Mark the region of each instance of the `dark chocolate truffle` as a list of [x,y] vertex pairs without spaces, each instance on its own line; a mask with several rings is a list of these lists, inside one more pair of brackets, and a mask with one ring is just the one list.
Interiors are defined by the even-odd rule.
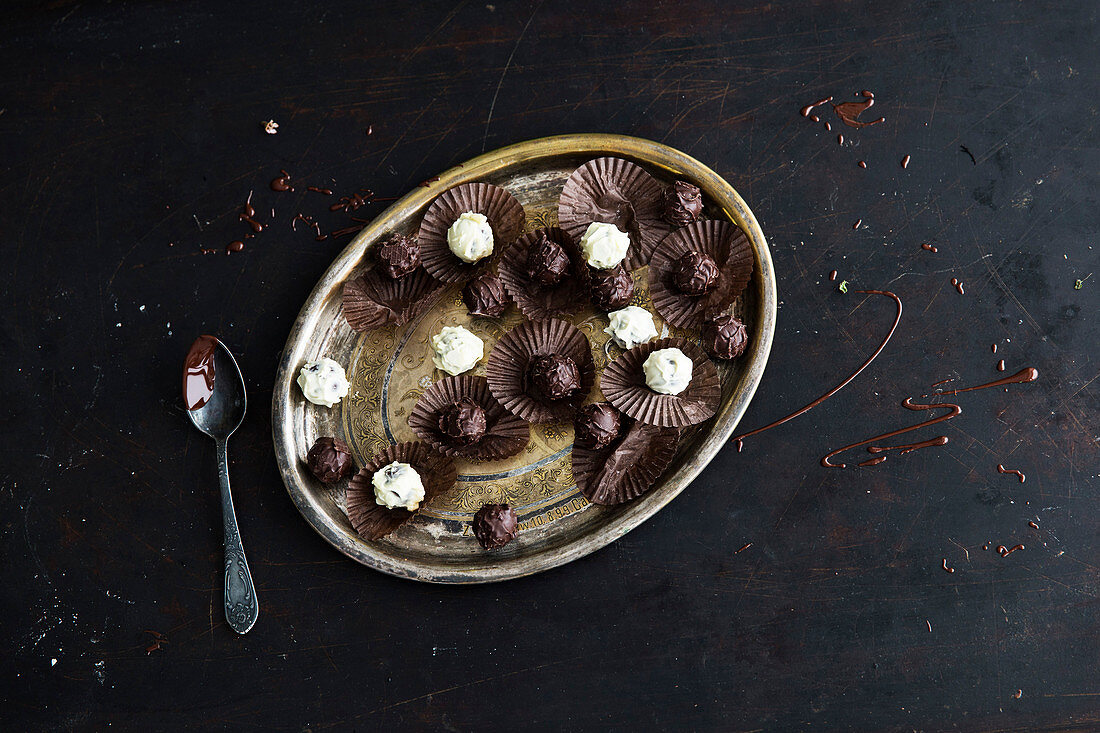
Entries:
[[561,245],[549,239],[544,231],[540,238],[530,246],[526,262],[528,273],[534,281],[547,285],[558,284],[570,271],[570,259]]
[[576,363],[571,357],[556,354],[534,356],[529,363],[526,374],[526,386],[529,393],[538,399],[551,401],[567,398],[580,389],[580,373]]
[[400,279],[414,272],[421,264],[420,246],[416,239],[400,234],[396,234],[381,244],[378,249],[378,254],[379,265],[385,274],[394,279]]
[[608,311],[620,309],[628,304],[634,292],[634,281],[629,272],[621,264],[607,270],[589,268],[590,293],[593,304],[600,310]]
[[683,181],[676,181],[664,191],[664,205],[663,218],[668,222],[676,226],[685,226],[699,219],[702,212],[703,206],[701,190],[697,187]]
[[341,440],[331,437],[320,437],[306,455],[306,464],[311,473],[320,481],[327,484],[335,483],[349,476],[354,470],[354,462],[348,445]]
[[717,283],[720,273],[717,264],[709,255],[695,251],[688,251],[681,256],[672,274],[673,283],[678,290],[686,295],[693,296],[701,296],[712,290]]
[[514,510],[507,504],[485,504],[475,515],[473,521],[473,532],[481,546],[486,549],[494,549],[503,547],[517,536],[519,528],[518,518]]
[[581,446],[593,449],[605,448],[615,441],[619,436],[621,425],[621,413],[608,402],[588,404],[581,408],[574,422],[575,434],[575,440]]
[[500,317],[506,309],[509,301],[501,280],[494,274],[490,272],[485,272],[472,279],[464,286],[462,297],[470,315],[493,317]]
[[725,359],[732,359],[741,355],[744,351],[748,342],[747,328],[737,319],[730,314],[721,314],[706,321],[702,328],[702,344],[707,353],[714,358]]
[[485,435],[487,428],[487,422],[485,410],[479,404],[469,397],[462,397],[439,410],[438,419],[438,425],[446,440],[456,447],[468,446],[478,441]]

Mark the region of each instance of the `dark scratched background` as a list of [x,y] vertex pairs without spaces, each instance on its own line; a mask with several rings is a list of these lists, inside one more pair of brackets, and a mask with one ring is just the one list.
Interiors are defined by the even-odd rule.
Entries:
[[[829,730],[1100,730],[1100,512],[1097,207],[1098,6],[1093,2],[538,2],[64,2],[5,6],[0,17],[0,381],[0,722],[5,730]],[[842,393],[812,413],[721,453],[694,484],[655,518],[599,553],[539,576],[487,587],[431,587],[370,572],[336,553],[297,515],[275,468],[268,410],[275,363],[303,299],[347,239],[319,241],[279,224],[233,256],[200,254],[241,236],[241,203],[314,213],[327,231],[347,221],[302,192],[281,200],[266,185],[281,167],[345,193],[365,187],[392,196],[484,150],[543,135],[596,130],[665,141],[725,175],[752,207],[771,243],[781,301],[771,361],[741,428],[750,430],[791,412],[839,382],[876,347],[894,316],[889,300],[838,291],[829,271],[857,287],[895,290],[906,311],[885,353]],[[217,333],[238,354],[254,407],[232,445],[235,500],[263,610],[254,631],[238,638],[221,618],[222,551],[212,445],[187,424],[178,395],[180,361],[195,335]],[[914,421],[900,402],[951,376],[968,385],[993,380],[1001,357],[1009,372],[1036,366],[1037,383],[960,395],[963,415],[938,427],[951,443],[863,469],[822,469],[817,460],[826,451]],[[827,94],[846,99],[870,89],[885,123],[860,130],[810,123],[798,109]],[[1025,472],[1026,483],[997,472],[997,464]],[[1001,558],[996,545],[1027,547]]]

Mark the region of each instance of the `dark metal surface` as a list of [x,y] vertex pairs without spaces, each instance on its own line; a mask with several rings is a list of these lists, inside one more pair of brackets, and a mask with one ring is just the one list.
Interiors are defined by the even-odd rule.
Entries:
[[[0,56],[0,229],[8,275],[0,282],[2,365],[0,672],[4,729],[503,729],[637,730],[641,729],[1088,730],[1100,726],[1100,595],[1098,419],[1096,193],[1097,6],[1090,2],[849,4],[613,3],[266,3],[226,8],[225,4],[58,5],[6,12]],[[233,439],[235,499],[265,615],[244,638],[220,622],[223,574],[211,444],[189,426],[178,395],[183,355],[198,333],[215,333],[237,353],[253,400],[269,401],[276,360],[300,304],[346,240],[319,242],[289,221],[299,210],[317,216],[327,231],[347,223],[318,193],[269,191],[279,169],[344,196],[364,186],[392,196],[479,152],[535,136],[583,131],[620,132],[665,142],[710,165],[747,199],[772,244],[781,301],[770,365],[741,427],[748,430],[795,410],[841,380],[875,348],[894,316],[890,303],[854,294],[855,287],[894,289],[905,301],[904,319],[883,355],[834,399],[807,415],[723,452],[670,507],[610,547],[560,569],[494,587],[431,587],[369,572],[336,553],[302,521],[279,481],[265,411],[253,411]],[[822,469],[817,459],[831,449],[914,422],[899,401],[951,376],[968,385],[995,379],[1000,358],[1010,373],[1030,364],[1042,372],[1037,383],[959,395],[964,414],[941,426],[951,442],[865,469]],[[871,89],[886,123],[853,131],[824,109],[831,133],[797,114],[800,107],[830,94],[844,100]],[[237,217],[249,191],[267,229],[236,255],[206,254],[249,231]],[[854,287],[843,296],[827,276],[833,268]],[[1027,547],[1001,558],[997,545]],[[996,468],[1023,470],[1026,483]]]

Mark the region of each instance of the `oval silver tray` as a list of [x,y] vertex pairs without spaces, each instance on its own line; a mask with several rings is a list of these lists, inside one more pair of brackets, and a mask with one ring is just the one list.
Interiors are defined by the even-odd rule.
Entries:
[[[558,566],[599,549],[645,521],[676,497],[727,443],[757,387],[770,351],[776,316],[777,297],[772,261],[764,235],[746,203],[726,181],[695,159],[659,143],[620,135],[578,134],[531,140],[487,153],[443,173],[438,179],[414,189],[366,226],[331,265],[311,293],[294,324],[278,366],[273,395],[273,438],[280,471],[292,500],[308,522],[334,547],[358,562],[393,575],[436,583],[478,583],[512,579]],[[717,362],[723,386],[723,400],[715,417],[685,432],[673,462],[651,490],[637,500],[612,508],[591,505],[574,487],[570,465],[571,425],[532,425],[530,445],[515,459],[483,463],[458,461],[459,479],[455,487],[423,508],[411,521],[381,541],[370,542],[357,537],[343,510],[344,483],[331,488],[316,481],[301,462],[315,439],[326,434],[340,437],[350,444],[359,464],[385,444],[417,439],[405,421],[419,394],[439,376],[428,357],[427,337],[444,325],[465,325],[486,340],[486,357],[499,336],[522,320],[513,306],[502,319],[470,318],[461,303],[460,284],[448,287],[428,311],[408,324],[361,334],[352,331],[341,314],[342,284],[364,269],[363,255],[374,243],[393,232],[416,233],[424,211],[439,193],[461,183],[484,181],[507,188],[526,209],[528,230],[557,224],[556,207],[561,188],[570,173],[587,160],[609,154],[637,162],[666,184],[679,177],[702,187],[707,217],[730,220],[749,236],[755,259],[752,280],[733,308],[750,330],[750,345],[743,356],[731,362]],[[329,410],[306,402],[294,382],[303,362],[324,355],[345,365],[352,390],[340,405]],[[517,539],[501,550],[486,552],[469,533],[472,515],[484,502],[509,501],[520,515],[521,531]],[[598,371],[620,352],[603,332],[607,316],[588,308],[570,319],[589,336]],[[635,304],[649,306],[645,268],[636,272]],[[697,334],[669,328],[656,318],[664,333],[697,338]],[[474,373],[484,375],[484,360]]]

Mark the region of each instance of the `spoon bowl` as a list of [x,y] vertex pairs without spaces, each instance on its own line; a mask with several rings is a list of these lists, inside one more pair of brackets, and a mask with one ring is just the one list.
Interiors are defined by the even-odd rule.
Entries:
[[233,355],[221,341],[215,339],[214,364],[215,381],[213,391],[206,403],[198,408],[187,412],[189,419],[199,430],[217,441],[227,440],[243,422],[247,407],[246,389],[242,374]]
[[[225,556],[224,605],[227,622],[239,634],[247,633],[258,619],[258,601],[240,536],[230,489],[227,441],[243,421],[247,406],[246,390],[243,376],[231,352],[219,339],[203,335],[195,344],[185,363],[184,400],[189,403],[188,386],[192,377],[201,376],[205,389],[195,408],[187,411],[189,419],[202,432],[214,439],[217,447],[217,458],[223,518]],[[212,368],[207,359],[212,344]]]

